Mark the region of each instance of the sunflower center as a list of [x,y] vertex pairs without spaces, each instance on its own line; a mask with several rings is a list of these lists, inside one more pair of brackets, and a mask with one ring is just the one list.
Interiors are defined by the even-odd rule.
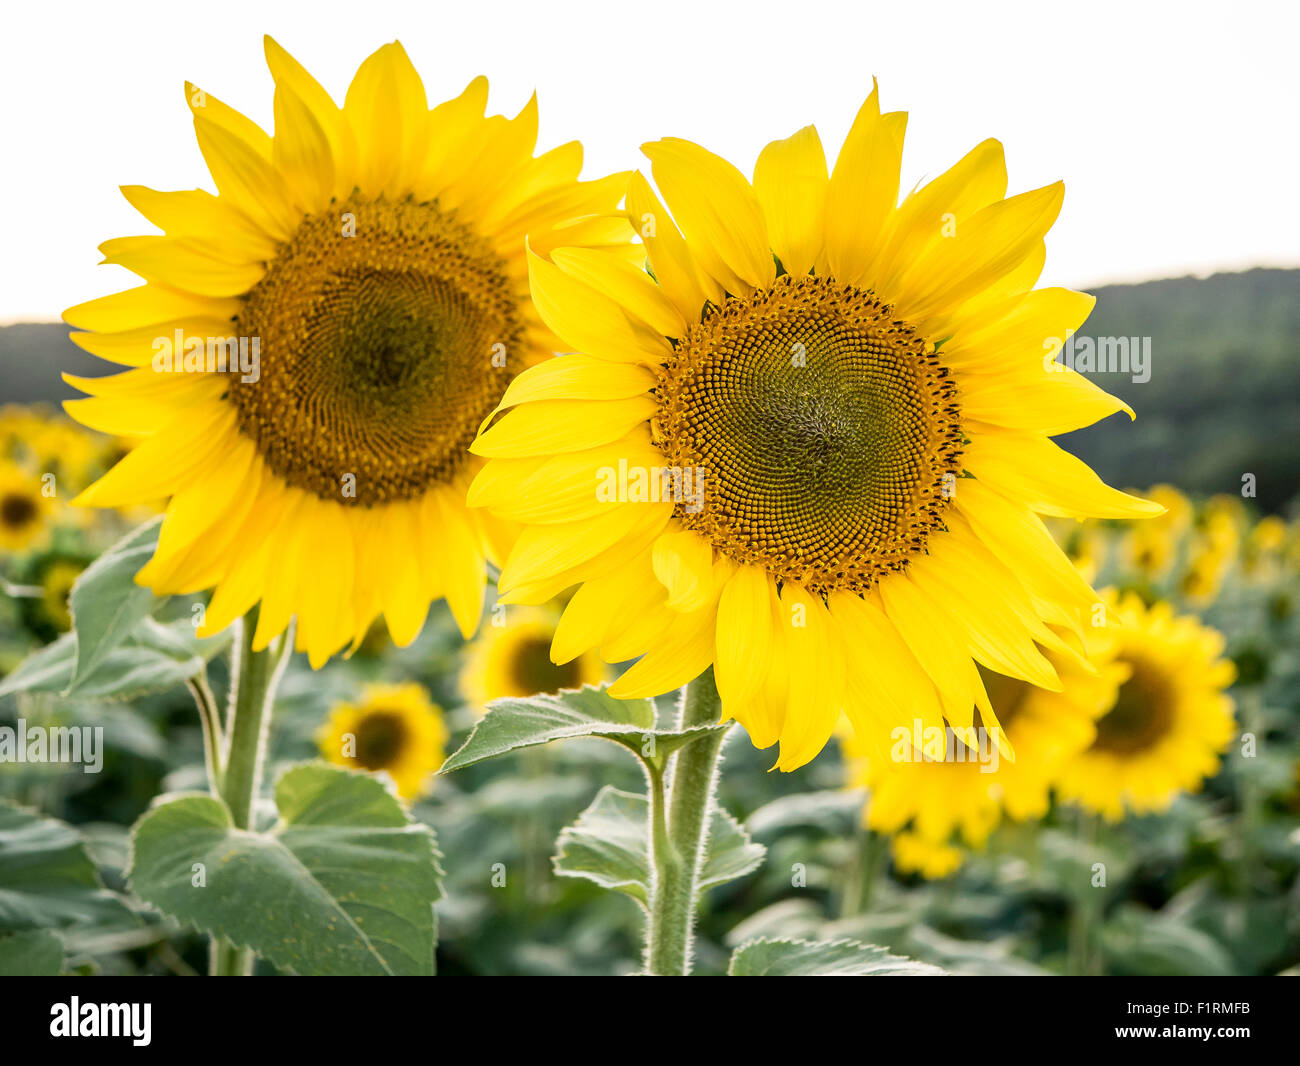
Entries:
[[1131,677],[1120,686],[1115,706],[1097,722],[1097,734],[1093,748],[1126,756],[1151,748],[1166,734],[1173,720],[1173,693],[1163,671],[1149,664],[1138,661],[1129,663],[1133,670]]
[[433,202],[366,200],[355,194],[334,212],[306,217],[245,298],[238,320],[238,336],[259,341],[259,375],[255,381],[233,376],[230,393],[244,434],[254,440],[269,467],[289,483],[328,499],[372,505],[421,496],[431,484],[451,482],[466,458],[468,446],[508,382],[522,330],[518,304],[503,263],[480,238]]
[[515,650],[511,667],[512,678],[520,690],[530,694],[555,693],[563,689],[578,687],[579,671],[577,659],[561,666],[552,662],[550,656],[551,641],[545,638],[531,638],[520,643]]
[[396,712],[377,710],[367,714],[356,726],[356,763],[371,771],[389,768],[397,761],[407,743],[408,731],[403,717]]
[[654,438],[673,466],[693,470],[704,486],[703,507],[678,505],[678,517],[738,563],[761,565],[778,579],[794,581],[813,591],[865,590],[886,573],[903,569],[937,527],[960,467],[961,436],[954,386],[931,346],[871,292],[841,285],[826,277],[782,275],[773,287],[709,310],[681,341],[660,375]]
[[16,530],[24,528],[32,522],[37,516],[37,507],[34,500],[30,496],[19,493],[6,493],[0,501],[0,521],[5,527]]

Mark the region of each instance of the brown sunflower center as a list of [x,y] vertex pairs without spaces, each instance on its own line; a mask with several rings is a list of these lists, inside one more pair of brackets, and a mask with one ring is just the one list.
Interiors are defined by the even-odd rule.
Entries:
[[814,591],[865,590],[887,572],[902,570],[937,527],[960,467],[961,436],[954,386],[930,345],[871,292],[840,285],[825,277],[782,275],[772,288],[712,308],[681,340],[660,376],[653,436],[673,466],[691,470],[703,481],[703,507],[678,505],[680,520],[738,563],[761,565],[779,579],[795,581]]
[[522,331],[517,298],[502,261],[474,233],[434,203],[362,199],[355,194],[334,212],[306,217],[245,298],[238,319],[239,336],[259,341],[260,372],[256,381],[234,378],[230,389],[243,433],[253,439],[269,467],[292,485],[344,503],[376,504],[421,496],[430,485],[453,480],[481,423],[497,402],[516,364]]
[[356,762],[365,769],[373,771],[390,768],[397,762],[408,741],[408,731],[404,718],[396,711],[376,710],[365,715],[356,726]]
[[1129,662],[1133,673],[1120,687],[1115,706],[1097,722],[1097,734],[1093,749],[1127,755],[1150,749],[1167,733],[1173,721],[1174,692],[1165,672],[1153,664],[1139,660]]
[[28,525],[36,518],[38,509],[34,500],[28,495],[20,493],[6,493],[0,500],[0,521],[5,527],[16,530],[20,530]]
[[552,662],[550,656],[551,640],[539,637],[522,641],[514,650],[511,666],[512,679],[520,691],[529,694],[553,693],[577,687],[579,680],[579,669],[577,660],[561,665]]

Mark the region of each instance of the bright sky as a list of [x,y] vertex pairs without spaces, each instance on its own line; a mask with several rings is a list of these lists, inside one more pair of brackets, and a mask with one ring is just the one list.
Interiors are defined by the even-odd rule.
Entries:
[[988,135],[1004,142],[1013,193],[1065,178],[1066,206],[1050,238],[1046,282],[1076,287],[1260,265],[1300,266],[1300,148],[1295,48],[1300,36],[1300,6],[1288,0],[1233,0],[1229,3],[874,3],[857,0],[663,0],[431,2],[173,3],[14,4],[6,13],[6,48],[0,71],[3,136],[0,195],[5,220],[0,322],[55,320],[64,307],[137,282],[120,267],[97,266],[96,245],[107,237],[152,232],[117,193],[118,184],[210,189],[181,89],[186,78],[271,128],[272,83],[263,61],[261,34],[270,32],[341,101],[355,67],[377,45],[400,38],[424,78],[431,103],[454,95],[479,72],[492,79],[491,109],[513,114],[538,89],[543,149],[577,137],[586,144],[586,177],[641,165],[640,143],[670,134],[697,140],[749,172],[762,146],[812,121],[832,155],[876,75],[885,109],[910,111],[903,186],[937,174]]

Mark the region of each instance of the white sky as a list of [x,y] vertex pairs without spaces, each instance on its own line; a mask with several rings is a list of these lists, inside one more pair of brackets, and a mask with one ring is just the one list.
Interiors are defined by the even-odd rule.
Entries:
[[577,137],[586,144],[587,177],[641,165],[640,143],[670,134],[696,140],[750,172],[761,146],[813,121],[832,156],[876,74],[886,109],[910,111],[903,186],[934,175],[988,135],[1004,141],[1013,193],[1065,178],[1066,206],[1050,239],[1046,282],[1076,286],[1263,265],[1300,265],[1300,149],[1296,63],[1300,6],[1291,0],[1196,3],[866,3],[847,0],[524,2],[350,0],[346,3],[164,3],[8,4],[0,72],[0,210],[4,211],[0,322],[54,320],[65,306],[136,283],[122,268],[98,266],[97,244],[108,237],[152,231],[116,191],[119,184],[211,189],[182,94],[186,77],[271,129],[272,83],[264,65],[261,36],[269,31],[340,100],[357,65],[375,46],[400,38],[422,75],[431,101],[452,97],[477,73],[492,80],[490,110],[514,113],[537,87],[544,149]]

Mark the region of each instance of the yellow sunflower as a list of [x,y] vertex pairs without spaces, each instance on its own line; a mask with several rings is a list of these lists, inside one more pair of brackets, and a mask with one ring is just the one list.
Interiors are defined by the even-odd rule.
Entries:
[[630,247],[631,230],[615,211],[627,181],[622,175],[580,184],[581,146],[575,141],[534,157],[538,117],[535,97],[514,119],[484,115],[488,81],[477,77],[459,97],[430,108],[420,78],[399,43],[384,45],[361,65],[341,108],[296,61],[268,37],[265,52],[275,82],[274,137],[193,84],[185,86],[198,143],[219,194],[124,187],[125,196],[164,234],[116,239],[102,246],[106,261],[135,271],[146,284],[65,311],[82,348],[133,369],[111,377],[67,379],[92,396],[66,405],[87,426],[138,440],[133,450],[77,502],[114,507],[170,496],[157,552],[136,579],[162,594],[214,589],[204,632],[215,632],[261,602],[254,648],[262,649],[297,615],[297,645],[316,665],[363,634],[380,613],[400,646],[418,635],[431,601],[443,596],[465,635],[475,630],[483,599],[485,556],[499,557],[511,531],[464,506],[464,489],[478,465],[466,448],[516,372],[550,354],[556,344],[529,304],[523,243]]
[[959,739],[951,729],[924,731],[919,720],[912,727],[898,726],[873,750],[887,749],[887,756],[875,755],[861,736],[845,740],[844,748],[850,771],[850,786],[869,788],[871,797],[863,812],[866,827],[894,836],[895,858],[901,869],[928,877],[945,876],[955,867],[951,850],[957,843],[978,850],[1004,815],[1018,821],[1042,818],[1049,810],[1051,786],[1062,765],[1088,747],[1095,735],[1094,722],[1113,702],[1125,671],[1111,662],[1095,668],[1076,657],[1050,654],[1063,685],[1056,693],[982,668],[980,674],[999,724],[1015,754],[1015,761],[1005,758],[997,738],[977,714],[974,732]]
[[906,831],[895,834],[891,839],[891,851],[895,866],[901,874],[915,873],[927,879],[934,880],[945,878],[956,872],[965,861],[966,853],[959,847],[948,844],[937,844],[916,833]]
[[898,202],[904,115],[881,112],[873,90],[829,174],[817,132],[810,126],[762,151],[751,183],[731,165],[693,143],[670,138],[644,146],[666,207],[639,174],[629,184],[627,214],[643,241],[647,270],[611,254],[579,248],[531,249],[532,296],[544,321],[576,352],[520,374],[501,401],[506,413],[482,432],[471,450],[491,460],[471,485],[470,503],[524,527],[500,575],[506,602],[538,603],[576,584],[553,654],[561,661],[594,646],[609,663],[641,657],[610,690],[623,698],[665,693],[714,666],[725,715],[739,719],[759,748],[779,742],[778,768],[792,771],[822,750],[844,708],[859,731],[873,732],[873,716],[970,728],[975,708],[993,716],[974,662],[1052,689],[1060,683],[1041,650],[1062,645],[1049,624],[1076,630],[1095,596],[1054,543],[1038,515],[1137,517],[1163,509],[1110,488],[1049,438],[1128,407],[1051,359],[1093,306],[1092,297],[1060,289],[1033,289],[1043,263],[1043,238],[1062,205],[1060,184],[1007,198],[1002,147],[986,140],[940,177]]
[[1247,537],[1242,556],[1242,570],[1254,580],[1276,579],[1281,574],[1281,565],[1291,534],[1284,520],[1275,515],[1268,515],[1258,520],[1251,529]]
[[493,700],[508,697],[523,697],[598,684],[605,679],[607,669],[596,654],[585,652],[559,665],[551,661],[550,651],[559,618],[558,612],[544,609],[513,607],[502,612],[500,626],[495,620],[484,626],[468,651],[461,676],[461,688],[469,705],[481,711]]
[[445,759],[445,746],[449,736],[439,708],[431,702],[428,692],[419,683],[373,685],[365,687],[361,704],[343,703],[334,707],[318,734],[320,750],[326,759],[336,765],[373,772],[385,772],[392,778],[400,796],[409,801],[431,791],[434,773]]
[[49,539],[51,517],[55,509],[56,499],[45,495],[42,474],[31,472],[13,463],[0,460],[0,551],[19,552],[39,546]]
[[69,598],[73,586],[86,567],[82,562],[60,559],[52,562],[41,576],[41,605],[44,615],[59,632],[67,632],[72,626]]
[[1098,574],[1108,563],[1111,550],[1111,535],[1105,524],[1094,519],[1076,520],[1057,518],[1048,518],[1046,524],[1053,536],[1084,581],[1090,584],[1095,581]]
[[1128,562],[1144,575],[1159,577],[1168,571],[1174,562],[1182,538],[1190,526],[1192,518],[1192,506],[1186,495],[1172,485],[1160,484],[1152,487],[1145,495],[1166,507],[1165,513],[1150,521],[1139,524],[1127,531],[1125,549]]
[[1175,615],[1169,603],[1159,602],[1148,609],[1134,593],[1120,597],[1107,593],[1108,617],[1119,621],[1097,629],[1089,635],[1089,653],[1094,663],[1114,662],[1123,668],[1125,676],[1113,703],[1097,721],[1095,738],[1085,750],[1067,761],[1057,776],[1058,795],[1114,821],[1123,817],[1126,809],[1139,814],[1166,809],[1178,793],[1198,790],[1203,781],[1214,774],[1235,732],[1232,700],[1224,693],[1236,676],[1232,662],[1221,658],[1224,647],[1223,635],[1190,617]]

